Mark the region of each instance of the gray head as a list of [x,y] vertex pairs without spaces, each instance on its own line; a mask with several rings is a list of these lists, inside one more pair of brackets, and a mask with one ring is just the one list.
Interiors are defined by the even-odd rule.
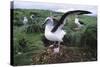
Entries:
[[44,26],[45,25],[53,25],[54,22],[52,17],[47,17],[42,25]]

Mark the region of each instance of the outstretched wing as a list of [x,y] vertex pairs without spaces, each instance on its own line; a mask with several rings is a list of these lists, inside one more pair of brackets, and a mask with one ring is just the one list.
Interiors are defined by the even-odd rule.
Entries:
[[59,26],[63,27],[65,23],[64,22],[64,21],[66,18],[67,17],[70,15],[78,15],[87,14],[91,14],[91,12],[82,10],[75,10],[73,11],[69,11],[64,14],[61,18],[57,24],[58,25],[54,25],[56,26],[51,30],[51,32],[55,32],[58,28]]

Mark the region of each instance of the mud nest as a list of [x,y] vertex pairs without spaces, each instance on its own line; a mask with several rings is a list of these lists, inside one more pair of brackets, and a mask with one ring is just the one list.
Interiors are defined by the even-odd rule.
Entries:
[[60,52],[56,54],[53,53],[51,48],[47,48],[39,53],[34,55],[33,56],[32,61],[33,59],[33,64],[48,64],[61,63],[76,62],[89,61],[93,61],[97,60],[96,55],[97,54],[88,48],[76,47],[70,47],[62,46],[61,44],[60,48]]

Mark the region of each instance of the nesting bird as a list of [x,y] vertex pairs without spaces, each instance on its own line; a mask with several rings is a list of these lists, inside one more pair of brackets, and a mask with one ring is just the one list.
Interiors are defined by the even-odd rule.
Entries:
[[[63,40],[62,40],[64,36],[66,33],[62,28],[63,26],[62,25],[56,30],[58,31],[52,32],[51,31],[54,27],[55,26],[54,21],[52,17],[47,17],[45,21],[46,22],[45,33],[45,37],[49,40],[54,42],[54,44],[49,47],[57,46],[56,47],[55,49],[54,47],[54,52],[56,53],[60,52],[59,51],[60,42],[63,42]],[[58,41],[58,44],[56,46],[55,42]]]
[[75,23],[77,26],[78,27],[74,29],[80,29],[84,27],[85,23],[81,21],[80,20],[79,16],[77,14],[75,17]]
[[30,17],[32,20],[36,17],[34,15],[33,13]]
[[23,24],[27,24],[28,22],[28,21],[27,17],[24,17],[23,22]]
[[[54,18],[51,16],[46,18],[44,24],[43,22],[43,26],[45,23],[45,32],[44,30],[45,33],[44,34],[46,39],[47,39],[54,42],[54,44],[49,46],[50,47],[55,47],[53,49],[54,53],[59,53],[60,47],[60,43],[63,42],[64,35],[66,34],[65,30],[63,28],[65,24],[65,20],[67,20],[67,18],[69,15],[73,15],[73,14],[77,15],[84,14],[88,14],[92,12],[81,10],[73,10],[75,11],[70,11],[65,13],[60,19],[60,20],[55,23]],[[58,42],[57,44],[55,43]],[[77,20],[78,22],[78,19]]]

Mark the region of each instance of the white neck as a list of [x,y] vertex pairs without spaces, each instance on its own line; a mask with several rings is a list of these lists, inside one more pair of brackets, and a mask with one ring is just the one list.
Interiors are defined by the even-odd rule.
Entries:
[[79,23],[79,18],[75,18],[75,23]]
[[51,31],[53,28],[53,26],[52,26],[48,24],[47,24],[45,28],[45,33],[50,32],[51,32]]

